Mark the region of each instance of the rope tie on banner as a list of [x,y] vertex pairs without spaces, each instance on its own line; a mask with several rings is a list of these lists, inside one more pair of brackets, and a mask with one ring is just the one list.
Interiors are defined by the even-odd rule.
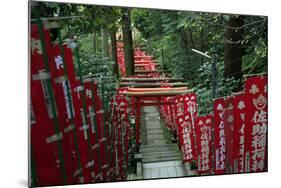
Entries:
[[106,164],[102,166],[102,169],[104,169],[108,168],[108,164]]
[[91,112],[86,116],[89,117],[95,117],[97,114],[95,112]]
[[80,85],[81,86],[77,86],[76,88],[74,88],[75,93],[76,92],[84,91],[84,86]]
[[107,139],[108,138],[104,137],[100,139],[99,142],[103,142],[107,140]]
[[76,172],[73,173],[73,177],[75,177],[81,174],[82,174],[82,169],[80,168],[74,171]]
[[83,130],[89,129],[89,125],[87,124],[85,124],[78,129],[80,130],[82,131]]
[[64,129],[65,134],[66,133],[75,129],[75,125],[74,124],[70,124],[69,126]]
[[94,164],[94,160],[92,160],[88,162],[85,166],[85,168],[89,168],[93,166]]
[[93,150],[99,147],[100,147],[100,143],[98,143],[94,145],[90,148]]
[[62,76],[61,76],[57,78],[54,79],[55,83],[61,83],[65,81],[68,81],[68,77],[64,75]]
[[97,116],[99,114],[104,114],[104,110],[102,109],[96,112]]
[[32,79],[35,80],[47,80],[51,78],[50,73],[48,72],[42,71],[41,73],[41,71],[37,74],[32,75]]
[[59,132],[59,134],[55,134],[51,136],[46,138],[46,142],[47,144],[61,140],[63,137],[63,136],[62,132]]

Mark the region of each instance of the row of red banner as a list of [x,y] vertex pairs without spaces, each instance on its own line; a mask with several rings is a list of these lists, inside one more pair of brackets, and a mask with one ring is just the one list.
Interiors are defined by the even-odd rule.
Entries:
[[165,100],[174,102],[161,106],[161,114],[165,119],[167,127],[178,137],[182,154],[183,162],[188,162],[197,161],[198,174],[219,174],[232,173],[255,172],[267,171],[267,75],[258,75],[246,77],[245,84],[245,92],[237,93],[225,98],[221,98],[214,100],[213,107],[213,114],[202,116],[197,115],[196,93],[192,93],[165,99]]
[[41,34],[36,24],[31,26],[31,73],[30,77],[31,83],[31,146],[32,168],[32,181],[34,185],[40,186],[83,183],[100,182],[118,180],[124,180],[127,174],[130,133],[128,117],[123,113],[127,111],[128,107],[126,99],[117,96],[108,112],[104,112],[103,102],[97,91],[97,84],[94,80],[90,79],[82,81],[76,78],[72,55],[72,49],[67,45],[62,46],[52,43],[49,31],[44,28]]
[[[134,49],[134,58],[135,62],[134,63],[135,65],[139,65],[141,64],[143,66],[135,67],[135,70],[139,69],[140,70],[156,70],[156,66],[154,62],[154,60],[138,47],[137,47],[135,48]],[[124,46],[123,42],[117,42],[117,60],[119,68],[121,72],[122,77],[126,77],[126,70],[125,61]],[[160,73],[150,73],[143,76],[139,75],[130,76],[132,77],[136,77],[141,78],[141,77],[145,78],[152,77],[159,77],[161,76]]]

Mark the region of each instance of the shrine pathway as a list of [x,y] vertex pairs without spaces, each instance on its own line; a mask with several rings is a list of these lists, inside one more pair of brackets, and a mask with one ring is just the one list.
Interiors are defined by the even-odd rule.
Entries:
[[143,179],[162,178],[175,177],[179,177],[186,176],[186,172],[185,168],[182,164],[180,156],[180,151],[178,151],[176,143],[168,144],[167,138],[164,137],[164,128],[161,124],[160,116],[158,107],[152,106],[147,106],[142,108],[142,117],[141,136],[141,140],[142,144],[140,148],[142,155],[142,162]]

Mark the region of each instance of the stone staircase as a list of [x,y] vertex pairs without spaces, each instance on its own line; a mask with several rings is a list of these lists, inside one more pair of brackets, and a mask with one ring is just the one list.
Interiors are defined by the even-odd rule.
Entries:
[[177,177],[186,176],[186,171],[182,165],[180,153],[177,148],[177,144],[171,144],[167,143],[167,141],[164,137],[164,132],[160,120],[160,116],[158,108],[153,106],[149,106],[147,107],[143,107],[142,112],[142,123],[141,134],[142,144],[140,148],[140,151],[142,155],[142,170],[144,179],[158,178]]

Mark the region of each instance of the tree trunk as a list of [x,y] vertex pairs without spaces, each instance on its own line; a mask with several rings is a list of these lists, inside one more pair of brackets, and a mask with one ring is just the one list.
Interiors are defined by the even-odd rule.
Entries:
[[107,33],[108,32],[104,29],[101,29],[102,41],[102,53],[105,57],[109,57],[108,41]]
[[117,78],[119,78],[119,74],[118,63],[117,50],[116,37],[116,33],[117,32],[113,31],[111,33],[111,37],[112,53],[112,59],[114,62],[114,74],[115,74]]
[[132,36],[131,25],[130,14],[130,10],[126,8],[122,10],[122,28],[124,47],[124,53],[125,57],[126,71],[127,77],[130,76],[132,76],[134,73],[134,56],[133,45]]
[[234,16],[230,16],[230,18],[228,22],[228,26],[225,33],[225,39],[224,62],[224,77],[227,78],[233,77],[236,79],[242,79],[242,63],[243,49],[241,43],[241,42],[243,38],[243,28],[244,22],[241,16],[236,17]]
[[97,52],[97,35],[95,29],[93,32],[93,48],[94,52],[92,53],[96,54]]

